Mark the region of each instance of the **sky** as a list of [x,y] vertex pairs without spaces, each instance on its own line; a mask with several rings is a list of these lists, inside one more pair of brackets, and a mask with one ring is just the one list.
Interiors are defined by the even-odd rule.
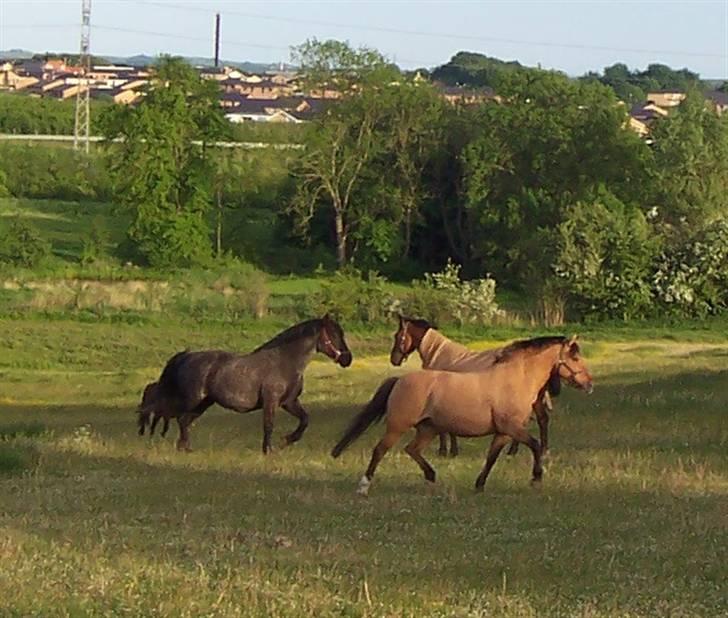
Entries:
[[[374,47],[404,68],[431,67],[446,63],[457,51],[469,51],[577,75],[622,61],[633,69],[642,69],[656,61],[677,68],[687,67],[705,78],[728,78],[728,0],[644,0],[622,1],[581,0],[563,1],[538,0],[422,1],[321,1],[121,0],[92,0],[91,49],[93,54],[123,56],[168,53],[190,56],[213,56],[214,12],[221,12],[221,58],[228,60],[263,62],[289,62],[291,46],[310,38],[348,40],[351,44]],[[0,50],[24,48],[35,52],[56,51],[76,52],[79,47],[81,0],[0,0]]]

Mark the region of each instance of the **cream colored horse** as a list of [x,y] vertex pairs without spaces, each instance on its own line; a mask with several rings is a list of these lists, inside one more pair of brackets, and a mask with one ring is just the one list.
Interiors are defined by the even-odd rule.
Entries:
[[[391,363],[398,367],[416,350],[421,358],[423,369],[462,372],[475,372],[490,368],[503,352],[503,348],[499,348],[476,352],[448,338],[435,329],[426,320],[407,318],[399,315],[399,327],[394,336],[394,341],[390,356]],[[533,407],[539,426],[542,455],[546,455],[548,448],[548,432],[549,412],[552,407],[548,388],[542,397]],[[447,434],[443,433],[439,437],[440,443],[439,454],[443,456],[447,455]],[[450,433],[450,455],[454,457],[459,451],[456,436]],[[515,454],[519,442],[513,441],[507,454]]]
[[542,397],[550,382],[563,379],[573,386],[592,392],[592,377],[582,358],[575,337],[568,341],[565,337],[543,337],[514,343],[504,348],[498,360],[489,368],[480,372],[461,373],[431,370],[420,370],[398,379],[392,378],[384,382],[364,409],[354,420],[331,453],[335,458],[375,421],[386,415],[386,433],[373,450],[370,463],[359,485],[359,494],[367,495],[376,468],[387,451],[411,428],[416,428],[416,435],[405,449],[421,468],[427,481],[434,482],[436,473],[422,455],[423,449],[439,434],[446,432],[466,437],[475,437],[495,434],[484,466],[475,483],[476,490],[482,490],[488,475],[502,449],[510,438],[526,444],[533,453],[533,483],[542,480],[541,445],[526,429],[534,404]]

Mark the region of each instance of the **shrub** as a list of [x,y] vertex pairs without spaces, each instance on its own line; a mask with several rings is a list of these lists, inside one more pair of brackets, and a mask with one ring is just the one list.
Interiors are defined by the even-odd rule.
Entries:
[[557,229],[557,254],[552,268],[570,307],[580,317],[616,318],[625,320],[642,317],[652,310],[652,297],[650,281],[651,271],[658,248],[650,225],[639,210],[627,206],[607,193],[592,202],[578,202],[567,212],[565,220]]
[[105,229],[102,218],[96,215],[93,219],[89,230],[82,242],[82,248],[80,258],[81,263],[87,265],[96,262],[105,257],[105,248],[108,241],[108,231]]
[[455,322],[459,325],[471,324],[484,325],[492,323],[495,318],[505,315],[503,311],[499,309],[495,298],[496,281],[488,276],[482,279],[463,281],[460,277],[460,267],[449,260],[444,270],[438,273],[427,273],[423,281],[414,281],[412,290],[400,304],[402,310],[407,313],[430,320],[438,324]]
[[10,445],[0,443],[0,474],[11,474],[20,472],[28,467],[28,463],[27,458],[21,450]]
[[270,292],[266,275],[250,264],[236,260],[226,259],[224,268],[218,268],[213,271],[203,270],[194,270],[186,272],[184,285],[175,289],[172,295],[172,301],[177,309],[196,318],[208,317],[238,319],[245,317],[263,318],[267,315]]
[[326,312],[331,312],[339,319],[349,322],[373,322],[385,320],[394,310],[394,298],[386,289],[386,279],[373,271],[369,271],[365,276],[358,270],[354,268],[348,268],[336,272],[332,278],[322,284],[320,291],[311,297],[310,302],[303,308],[306,314],[320,315]]
[[0,263],[9,264],[15,266],[33,268],[49,257],[51,252],[49,243],[43,239],[35,228],[19,218],[14,218],[9,220],[0,220]]
[[671,252],[662,254],[652,281],[655,295],[668,310],[686,317],[701,317],[722,312],[728,307],[728,221],[721,220],[705,227]]

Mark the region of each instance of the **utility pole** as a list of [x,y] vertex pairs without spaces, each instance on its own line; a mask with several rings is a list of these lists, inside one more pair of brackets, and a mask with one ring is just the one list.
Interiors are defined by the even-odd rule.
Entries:
[[215,68],[219,68],[219,61],[220,39],[220,24],[221,22],[220,13],[217,13],[215,20],[215,29],[214,52],[214,64]]
[[81,69],[76,100],[74,134],[74,149],[78,150],[82,147],[88,155],[89,149],[90,121],[90,90],[89,86],[90,60],[90,28],[91,0],[82,0],[82,19],[79,64]]

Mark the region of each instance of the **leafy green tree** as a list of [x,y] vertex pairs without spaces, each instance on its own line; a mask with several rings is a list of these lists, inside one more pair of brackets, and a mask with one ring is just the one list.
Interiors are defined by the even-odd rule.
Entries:
[[653,265],[659,248],[659,242],[644,214],[638,208],[625,205],[608,192],[601,191],[594,200],[578,202],[566,210],[564,220],[558,225],[556,253],[553,265],[556,279],[573,317],[621,318],[625,320],[643,317],[652,310],[651,278]]
[[427,197],[428,189],[425,184],[424,171],[431,163],[442,137],[443,125],[443,118],[447,105],[430,85],[404,81],[388,88],[389,94],[384,104],[388,111],[387,145],[384,160],[386,169],[394,172],[393,180],[384,170],[380,178],[394,181],[394,194],[401,208],[404,232],[402,255],[408,256],[411,248],[413,226],[416,221],[420,207]]
[[719,218],[728,218],[728,203],[726,199],[728,183],[728,115],[719,115],[705,103],[703,96],[697,90],[692,90],[678,108],[666,118],[658,121],[652,131],[656,184],[655,204],[659,221],[665,224],[670,233],[684,236]]
[[542,280],[552,262],[555,243],[554,232],[569,205],[592,197],[600,187],[606,187],[621,200],[634,204],[641,199],[649,155],[646,147],[626,126],[626,111],[609,90],[600,84],[574,82],[561,75],[545,72],[539,75],[513,75],[503,85],[504,105],[484,105],[477,114],[477,130],[463,150],[462,197],[465,205],[464,222],[460,227],[467,258],[494,272],[498,280],[519,284]]
[[306,150],[294,172],[298,181],[297,192],[290,204],[290,210],[295,216],[299,230],[304,234],[308,234],[311,221],[318,210],[323,209],[330,211],[333,222],[338,267],[344,267],[350,256],[350,235],[362,218],[362,209],[357,207],[354,197],[363,189],[369,166],[384,146],[376,131],[376,126],[383,114],[375,96],[361,91],[347,97],[316,122],[316,127],[309,138]]
[[106,134],[108,138],[121,137],[123,141],[114,152],[113,169],[122,206],[132,213],[132,223],[128,233],[130,238],[150,264],[163,267],[188,265],[203,262],[209,258],[211,249],[209,226],[206,217],[212,198],[213,164],[208,152],[208,144],[224,134],[226,125],[217,102],[217,87],[213,82],[201,80],[193,68],[177,58],[163,57],[158,64],[149,93],[138,106],[133,108],[114,108],[106,119]]
[[343,267],[350,258],[352,233],[360,226],[378,218],[376,204],[367,207],[357,200],[371,184],[367,180],[373,162],[386,146],[378,129],[386,114],[380,104],[380,95],[398,75],[379,53],[366,48],[354,49],[346,43],[335,41],[320,42],[313,39],[293,50],[293,58],[304,71],[308,85],[315,88],[334,87],[340,94],[340,100],[315,122],[307,141],[307,148],[293,174],[299,181],[296,194],[290,203],[289,210],[295,217],[299,231],[304,235],[309,234],[312,220],[318,211],[323,210],[331,213],[338,266]]
[[459,52],[447,63],[433,70],[432,79],[449,86],[464,86],[476,88],[488,87],[497,89],[501,81],[506,74],[516,71],[521,72],[530,70],[515,61],[508,62],[495,58],[489,57],[482,54],[469,52]]
[[292,48],[291,53],[291,61],[298,66],[303,76],[303,82],[308,89],[322,90],[327,89],[335,90],[345,96],[355,89],[365,87],[369,84],[380,84],[395,78],[400,72],[376,50],[366,47],[353,48],[348,42],[333,40],[320,41],[314,38]]

